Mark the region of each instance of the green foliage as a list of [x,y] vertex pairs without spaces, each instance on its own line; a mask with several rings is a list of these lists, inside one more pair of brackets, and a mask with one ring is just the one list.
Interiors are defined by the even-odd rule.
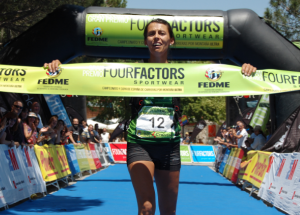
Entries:
[[183,97],[185,98],[181,98],[181,106],[183,110],[183,114],[188,116],[189,122],[196,122],[202,119],[206,120],[213,121],[220,124],[226,119],[226,112],[225,97]]
[[115,118],[119,118],[119,121],[122,121],[124,119],[130,119],[131,114],[131,110],[129,104],[130,98],[128,97],[112,97],[92,96],[87,96],[87,107],[91,109],[92,110],[94,110],[94,107],[102,107],[99,113],[96,118],[97,121],[102,122]]
[[58,7],[65,4],[77,5],[85,7],[93,6],[112,7],[126,7],[127,1],[125,0],[0,0],[0,45],[16,37],[21,33],[25,31],[30,27],[39,21],[43,19],[46,15],[50,13]]
[[288,39],[293,40],[299,40],[300,38],[300,0],[270,0],[270,7],[265,9],[264,17],[266,20],[266,22],[272,26],[282,34]]

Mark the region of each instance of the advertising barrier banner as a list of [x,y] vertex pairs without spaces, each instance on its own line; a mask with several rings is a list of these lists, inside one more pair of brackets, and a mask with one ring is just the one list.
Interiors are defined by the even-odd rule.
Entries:
[[97,143],[95,144],[95,148],[98,158],[99,156],[100,161],[103,166],[107,166],[108,164],[108,163],[105,157],[105,153],[103,148],[101,144],[102,143]]
[[[57,94],[64,94],[67,92],[74,95],[109,96],[145,97],[149,96],[164,97],[168,97],[177,96],[181,97],[200,96],[227,96],[268,94],[300,90],[300,85],[297,83],[300,76],[290,71],[268,70],[258,70],[249,77],[241,74],[241,67],[216,64],[188,64],[174,63],[170,64],[148,63],[91,63],[87,64],[61,64],[57,71],[51,72],[39,67],[12,66],[6,65],[0,65],[0,73],[5,75],[0,81],[0,91],[12,93]],[[282,82],[283,79],[290,81]]]
[[92,157],[94,161],[95,167],[96,165],[96,169],[98,169],[102,167],[101,163],[97,155],[95,148],[95,144],[93,144],[89,143],[89,149],[91,153]]
[[66,155],[64,146],[62,145],[50,145],[52,146],[52,150],[55,163],[59,168],[59,178],[62,178],[67,176],[71,174],[70,168],[68,163]]
[[89,150],[89,146],[85,144],[84,143],[84,148],[88,162],[91,170],[95,170],[97,169],[93,158],[92,155],[91,151]]
[[84,146],[83,145],[77,146],[76,145],[74,146],[77,159],[81,173],[82,171],[86,171],[91,170],[88,159],[87,158],[87,157]]
[[59,171],[58,166],[55,165],[53,155],[52,157],[51,150],[52,148],[45,144],[45,145],[42,146],[34,145],[34,149],[36,154],[37,159],[39,163],[40,168],[44,181],[48,182],[57,180],[59,176]]
[[269,162],[269,157],[271,153],[270,152],[254,151],[249,151],[247,154],[251,157],[251,161],[247,166],[243,179],[246,180],[252,184],[256,187],[260,187],[267,169]]
[[232,156],[231,163],[228,164],[229,166],[228,165],[228,169],[227,173],[226,178],[231,179],[235,168],[236,162],[237,164],[237,160],[238,152],[239,152],[238,148],[233,148],[232,151],[233,152]]
[[1,171],[0,180],[1,190],[7,204],[12,204],[29,197],[29,191],[27,188],[30,180],[22,167],[21,160],[17,151],[16,147],[8,148],[5,144],[0,144],[0,167]]
[[232,148],[230,151],[230,153],[227,160],[223,173],[224,176],[226,177],[228,174],[228,172],[231,162],[232,164],[233,156],[235,152]]
[[[248,173],[246,173],[246,168],[247,170],[248,166],[252,165],[253,162],[255,162],[255,158],[254,161],[252,158],[256,155],[256,151],[251,151],[247,153],[247,157],[244,161],[243,159],[242,162],[240,165],[240,169],[238,175],[238,179],[247,180],[247,181],[249,180]],[[248,168],[254,168],[252,167],[254,166],[250,167]]]
[[228,158],[230,153],[230,149],[226,148],[226,150],[222,161],[219,168],[219,171],[222,175],[224,172],[224,171]]
[[215,169],[218,173],[221,164],[222,162],[227,148],[220,145],[219,147],[218,145],[217,152],[215,163]]
[[[145,48],[143,33],[145,26],[153,19],[160,18],[165,20],[170,23],[176,37],[176,48],[216,49],[222,49],[223,45],[224,23],[224,17],[211,17],[205,16],[201,17],[197,16],[186,16],[140,15],[102,14],[86,14],[85,44],[88,46],[109,46],[136,47]],[[121,30],[122,34],[119,33]]]
[[190,147],[191,151],[193,160],[195,162],[214,162],[215,160],[215,155],[214,151],[213,146],[199,146],[193,145],[191,146]]
[[126,162],[127,158],[127,143],[110,143],[110,146],[114,159],[115,162]]
[[46,186],[44,181],[39,167],[36,158],[34,151],[34,149],[27,146],[26,146],[22,148],[20,147],[16,150],[19,155],[18,155],[21,159],[23,162],[20,163],[22,169],[24,170],[25,174],[28,177],[27,188],[30,196],[31,195],[37,193],[47,192],[46,191]]
[[108,161],[108,162],[113,163],[114,161],[113,155],[112,155],[110,147],[108,143],[103,143],[103,147],[105,152],[105,155]]
[[273,153],[270,158],[270,161],[268,166],[267,171],[259,190],[258,196],[291,215],[299,215],[300,197],[300,182],[299,178],[300,172],[300,165],[297,164],[300,159],[300,153],[287,153],[285,154]]
[[236,183],[238,178],[238,174],[240,169],[240,165],[243,157],[244,155],[244,151],[241,149],[237,149],[236,157],[236,161],[234,166],[234,170],[232,175],[231,180],[233,183]]
[[190,152],[189,147],[190,146],[184,145],[180,145],[180,154],[181,162],[186,163],[191,163],[192,161]]
[[79,173],[80,171],[79,165],[77,159],[75,149],[73,144],[68,144],[70,145],[64,145],[66,153],[67,158],[69,165],[71,171],[73,175]]

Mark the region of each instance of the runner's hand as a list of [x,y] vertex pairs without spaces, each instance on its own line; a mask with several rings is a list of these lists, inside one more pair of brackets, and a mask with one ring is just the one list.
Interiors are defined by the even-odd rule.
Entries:
[[46,63],[44,64],[44,68],[47,68],[47,66],[50,71],[51,72],[53,72],[57,70],[59,65],[62,64],[59,60],[54,60],[50,63]]
[[250,64],[244,63],[242,66],[242,73],[246,76],[251,76],[253,72],[254,73],[255,73],[257,69],[258,68],[254,67]]

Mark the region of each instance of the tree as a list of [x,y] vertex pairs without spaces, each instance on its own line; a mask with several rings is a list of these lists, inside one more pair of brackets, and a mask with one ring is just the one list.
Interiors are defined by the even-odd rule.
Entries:
[[265,9],[264,17],[267,23],[271,25],[288,39],[293,40],[299,40],[300,38],[300,0],[270,0],[270,7]]
[[189,122],[196,122],[200,120],[201,119],[212,121],[217,123],[220,124],[226,119],[226,112],[225,97],[183,97],[185,98],[181,98],[181,106],[183,110],[183,115],[187,115]]
[[77,5],[85,7],[91,6],[114,7],[126,7],[127,1],[125,0],[0,0],[0,45],[16,37],[33,25],[44,18],[48,14],[50,13],[58,7],[62,5],[67,4]]

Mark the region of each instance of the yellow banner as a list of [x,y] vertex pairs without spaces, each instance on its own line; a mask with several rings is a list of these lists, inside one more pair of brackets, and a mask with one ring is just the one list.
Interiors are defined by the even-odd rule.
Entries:
[[67,159],[65,151],[65,148],[61,145],[55,145],[57,146],[52,146],[54,151],[54,155],[53,157],[57,158],[57,163],[59,166],[59,178],[61,178],[71,174],[71,173]]
[[53,181],[58,179],[59,171],[57,168],[58,166],[55,165],[53,155],[52,157],[51,151],[51,147],[48,147],[48,145],[44,145],[43,147],[36,145],[35,144],[34,148],[36,155],[41,171],[44,181],[49,182],[49,181]]
[[95,170],[97,169],[93,158],[90,150],[88,145],[86,144],[84,144],[84,147],[87,159],[91,170]]
[[[245,168],[244,176],[241,178],[249,182],[255,186],[256,187],[260,187],[261,184],[264,178],[269,162],[269,157],[271,153],[272,152],[254,151],[250,151],[247,155],[247,162],[244,168]],[[242,163],[241,166],[243,165]]]
[[53,181],[71,174],[68,163],[66,155],[63,146],[46,145],[46,144],[42,146],[35,145],[34,147],[35,151],[39,164],[42,174],[44,181],[49,182],[49,181]]

